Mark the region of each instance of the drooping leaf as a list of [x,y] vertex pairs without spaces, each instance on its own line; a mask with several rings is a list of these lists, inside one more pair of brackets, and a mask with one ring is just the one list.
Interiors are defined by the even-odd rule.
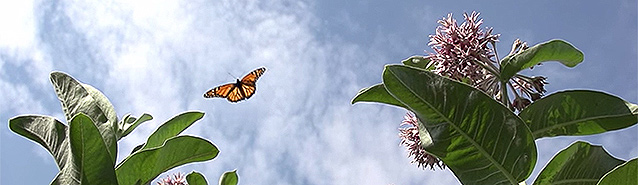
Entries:
[[501,62],[501,80],[504,81],[508,80],[514,76],[515,74],[524,69],[529,68],[542,62],[549,61],[558,61],[568,67],[574,67],[583,61],[584,57],[583,53],[569,43],[562,40],[551,40],[547,42],[538,44],[534,46],[516,54],[506,56]]
[[9,120],[9,127],[12,131],[29,139],[41,145],[53,156],[60,171],[56,176],[52,182],[52,184],[80,184],[75,180],[80,178],[80,174],[74,168],[73,159],[67,135],[67,126],[54,118],[49,116],[33,115],[24,115],[22,116],[18,116]]
[[80,180],[81,184],[98,184],[110,185],[117,184],[117,180],[114,169],[114,162],[112,161],[105,143],[98,129],[89,117],[79,112],[72,120],[69,127],[70,131],[69,139],[70,139],[71,152],[73,156],[75,166],[75,170],[79,172],[81,176]]
[[69,151],[69,158],[70,158],[66,164],[65,162],[65,166],[60,169],[60,170],[51,183],[51,185],[80,185],[81,183],[82,176],[73,162],[73,157]]
[[219,183],[219,185],[237,185],[239,180],[238,176],[236,172],[238,170],[234,170],[232,171],[228,171],[223,174],[220,178]]
[[440,76],[431,72],[411,67],[399,65],[390,65],[385,68],[383,75],[383,83],[390,94],[416,114],[420,121],[419,128],[420,132],[428,133],[431,138],[422,141],[422,146],[429,152],[440,158],[454,173],[463,184],[517,184],[527,178],[531,173],[536,161],[536,146],[529,128],[515,115],[505,107],[482,92],[465,84]]
[[112,161],[116,161],[117,149],[117,139],[115,133],[117,125],[117,116],[109,100],[98,90],[89,85],[81,83],[65,73],[59,72],[52,72],[50,75],[50,79],[56,93],[62,105],[63,110],[68,123],[72,117],[79,113],[83,113],[89,117],[95,123],[105,142],[109,151]]
[[361,89],[357,95],[355,95],[355,96],[351,102],[353,104],[359,102],[374,102],[383,103],[387,104],[401,107],[405,107],[402,103],[398,101],[388,93],[383,84],[381,83],[382,84],[377,84],[367,88]]
[[198,172],[194,171],[190,173],[186,176],[186,179],[188,183],[188,185],[206,185],[208,184],[207,181],[203,175],[204,174],[202,174]]
[[196,121],[200,119],[204,116],[204,112],[194,111],[185,112],[178,115],[172,118],[163,124],[155,131],[148,138],[146,143],[142,149],[146,149],[156,147],[161,145],[168,139],[176,136],[190,126]]
[[603,176],[598,183],[598,185],[616,185],[620,184],[627,185],[638,185],[638,158],[635,158],[618,166]]
[[570,184],[579,185],[596,184],[602,176],[617,166],[623,163],[624,161],[615,158],[607,153],[601,146],[591,145],[589,143],[578,141],[561,151],[550,160],[543,170],[539,174],[533,184],[537,185],[554,184]]
[[555,93],[536,101],[520,112],[519,115],[531,129],[533,134],[536,139],[544,137],[585,135],[596,134],[628,127],[634,125],[638,122],[638,105],[629,103],[617,97],[601,92],[586,90],[575,90]]
[[120,122],[120,126],[119,130],[122,132],[119,135],[118,140],[126,136],[131,133],[134,129],[142,123],[153,119],[154,118],[150,115],[146,113],[139,117],[141,118],[136,118],[129,115],[125,116],[126,121],[125,119]]
[[162,173],[175,167],[185,164],[195,162],[199,162],[213,159],[218,155],[219,151],[212,143],[205,139],[192,136],[178,136],[169,139],[161,146],[141,150],[131,155],[116,167],[116,173],[119,184],[147,184]]
[[405,65],[414,67],[429,70],[433,70],[435,66],[431,64],[430,60],[428,59],[424,56],[413,56],[406,59],[401,62]]
[[68,153],[69,145],[66,135],[67,126],[62,123],[53,117],[38,115],[21,115],[13,118],[9,120],[9,128],[14,132],[39,144],[47,150],[52,155],[56,162],[59,169],[62,169],[68,158]]

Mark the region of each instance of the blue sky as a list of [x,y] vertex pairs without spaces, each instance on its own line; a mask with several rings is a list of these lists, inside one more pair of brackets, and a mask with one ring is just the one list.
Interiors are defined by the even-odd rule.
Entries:
[[[404,147],[399,146],[398,127],[406,111],[395,107],[373,104],[350,105],[351,98],[362,88],[380,82],[383,65],[400,62],[404,58],[430,51],[427,36],[435,31],[437,20],[451,13],[459,20],[464,12],[479,11],[486,26],[501,34],[498,50],[500,55],[508,53],[512,42],[518,37],[531,45],[556,38],[567,40],[585,53],[585,61],[572,70],[557,63],[547,63],[524,73],[548,76],[548,93],[569,89],[595,89],[613,94],[633,103],[638,102],[637,1],[593,1],[586,3],[579,1],[492,2],[458,1],[433,2],[421,1],[237,1],[231,0],[209,1],[99,1],[36,1],[18,1],[0,1],[0,104],[0,118],[6,124],[11,117],[24,114],[52,115],[64,121],[60,105],[48,80],[50,71],[63,71],[101,90],[113,103],[118,115],[150,113],[155,119],[141,126],[119,143],[119,161],[139,144],[160,124],[176,114],[189,110],[203,110],[207,115],[184,133],[204,137],[214,142],[221,152],[213,161],[182,166],[169,172],[201,171],[214,184],[223,172],[238,169],[241,184],[459,184],[449,170],[424,171],[411,164]],[[6,125],[0,129],[0,184],[48,184],[58,171],[53,160],[41,146],[11,132]],[[538,141],[539,158],[529,183],[553,155],[576,140],[583,140],[604,146],[612,155],[625,160],[638,156],[638,128],[634,126],[623,130],[593,136],[544,139]],[[248,101],[232,104],[220,99],[208,100],[201,98],[204,92],[214,86],[230,82],[261,65],[269,69],[259,81],[257,93]]]

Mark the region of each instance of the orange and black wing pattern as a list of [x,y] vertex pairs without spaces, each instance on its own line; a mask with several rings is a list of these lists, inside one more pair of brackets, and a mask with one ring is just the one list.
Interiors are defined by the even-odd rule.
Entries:
[[211,98],[218,97],[225,98],[231,102],[237,102],[249,98],[255,93],[256,89],[256,82],[259,77],[265,72],[266,68],[262,67],[255,70],[244,76],[240,81],[238,78],[236,83],[230,83],[218,86],[206,92],[204,95],[205,98]]
[[264,67],[262,67],[255,70],[254,70],[242,78],[241,81],[242,84],[249,84],[253,86],[255,86],[254,85],[259,77],[266,71],[266,68]]

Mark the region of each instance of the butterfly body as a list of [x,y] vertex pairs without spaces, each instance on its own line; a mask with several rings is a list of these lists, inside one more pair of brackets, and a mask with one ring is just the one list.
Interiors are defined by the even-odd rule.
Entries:
[[256,82],[259,77],[266,71],[266,68],[262,67],[251,72],[245,76],[241,80],[237,79],[235,83],[230,83],[218,86],[206,92],[204,95],[205,98],[213,98],[217,97],[224,98],[231,102],[237,102],[252,97],[256,90]]

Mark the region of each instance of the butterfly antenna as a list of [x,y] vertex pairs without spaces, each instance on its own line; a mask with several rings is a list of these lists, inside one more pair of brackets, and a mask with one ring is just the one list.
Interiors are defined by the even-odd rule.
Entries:
[[234,78],[234,79],[238,79],[238,78],[234,76],[229,72],[227,70],[227,74]]

